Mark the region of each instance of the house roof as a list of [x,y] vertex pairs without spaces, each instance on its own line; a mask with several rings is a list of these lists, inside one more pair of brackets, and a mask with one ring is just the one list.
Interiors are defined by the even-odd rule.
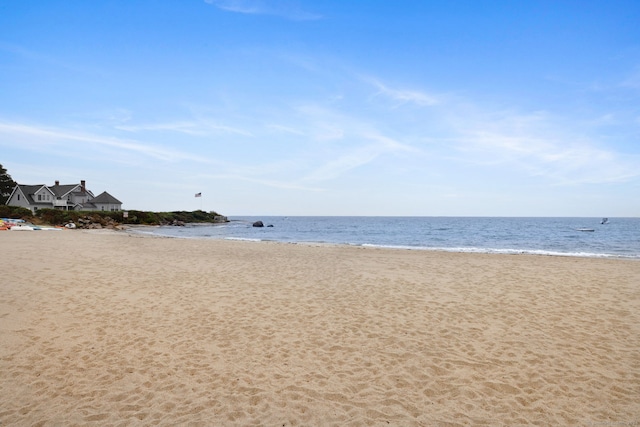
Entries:
[[36,204],[36,202],[32,197],[36,192],[42,188],[47,188],[44,184],[38,185],[24,185],[18,184],[17,186],[23,194],[27,199],[30,204]]
[[122,204],[122,202],[117,199],[113,196],[108,193],[109,192],[104,191],[104,192],[92,199],[90,202],[94,204]]
[[80,184],[70,184],[68,185],[56,185],[48,187],[55,195],[57,198],[61,198],[66,195],[70,192],[80,186],[78,185]]

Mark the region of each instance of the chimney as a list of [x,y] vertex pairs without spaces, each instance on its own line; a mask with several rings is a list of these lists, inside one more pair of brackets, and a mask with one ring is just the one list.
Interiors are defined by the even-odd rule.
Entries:
[[82,192],[86,192],[86,182],[85,180],[81,180],[80,182],[81,186],[81,190]]
[[55,182],[55,186],[59,186],[59,182],[57,179]]

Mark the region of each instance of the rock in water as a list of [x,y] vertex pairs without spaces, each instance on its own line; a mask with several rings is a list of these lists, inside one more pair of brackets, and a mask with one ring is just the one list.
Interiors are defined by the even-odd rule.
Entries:
[[264,227],[264,225],[262,221],[258,221],[253,223],[253,227]]

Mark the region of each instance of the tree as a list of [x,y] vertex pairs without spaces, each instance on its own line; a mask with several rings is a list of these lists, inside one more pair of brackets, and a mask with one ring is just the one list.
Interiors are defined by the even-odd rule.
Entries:
[[4,205],[6,204],[11,193],[16,185],[16,183],[7,172],[7,171],[0,163],[0,205]]

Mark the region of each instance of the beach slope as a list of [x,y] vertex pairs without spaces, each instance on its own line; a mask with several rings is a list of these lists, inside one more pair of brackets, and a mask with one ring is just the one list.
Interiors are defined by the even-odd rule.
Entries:
[[632,261],[540,256],[464,254],[314,245],[138,237],[122,232],[61,231],[16,233],[0,232],[0,248],[4,263],[0,286],[0,425],[66,426],[143,425],[369,426],[558,425],[637,425],[640,421],[640,262]]

